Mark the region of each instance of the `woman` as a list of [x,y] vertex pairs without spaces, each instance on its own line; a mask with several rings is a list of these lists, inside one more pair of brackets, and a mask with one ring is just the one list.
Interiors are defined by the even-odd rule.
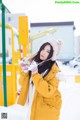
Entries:
[[[55,60],[51,58],[54,58],[55,51],[54,49],[54,45],[52,46],[53,45],[48,42],[45,42],[40,48],[37,54],[38,55],[35,55],[31,61],[31,65],[29,66],[22,66],[22,72],[20,78],[20,79],[22,82],[22,87],[20,95],[18,100],[18,104],[24,105],[28,105],[29,109],[29,112],[26,120],[59,120],[60,110],[62,101],[61,99],[61,95],[58,89],[59,81],[56,77],[56,74],[60,71],[57,65]],[[26,69],[26,73],[25,71]]]

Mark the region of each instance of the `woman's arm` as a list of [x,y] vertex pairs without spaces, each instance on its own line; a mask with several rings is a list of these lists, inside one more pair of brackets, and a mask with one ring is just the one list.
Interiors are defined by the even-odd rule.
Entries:
[[21,92],[19,96],[18,101],[17,103],[23,105],[24,105],[27,99],[28,92],[29,86],[29,77],[28,73],[24,73],[22,71],[20,76],[21,86]]
[[[38,73],[33,74],[32,77],[33,82],[37,91],[43,96],[48,98],[52,96],[54,94],[58,87],[59,81],[55,76],[55,74],[54,77],[51,77],[53,78],[48,81],[44,80],[42,76],[37,72]],[[54,74],[56,73],[52,73]]]

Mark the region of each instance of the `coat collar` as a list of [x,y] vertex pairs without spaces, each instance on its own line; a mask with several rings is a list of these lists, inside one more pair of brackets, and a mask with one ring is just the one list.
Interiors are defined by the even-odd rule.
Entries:
[[56,73],[59,72],[60,72],[60,70],[56,64],[54,64],[51,69],[49,73],[44,77],[44,80],[48,81],[55,77]]

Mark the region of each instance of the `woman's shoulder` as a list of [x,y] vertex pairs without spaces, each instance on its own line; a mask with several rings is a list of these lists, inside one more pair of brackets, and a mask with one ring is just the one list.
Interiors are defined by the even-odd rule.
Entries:
[[52,70],[54,72],[61,72],[60,68],[59,67],[56,62],[53,64],[51,71]]

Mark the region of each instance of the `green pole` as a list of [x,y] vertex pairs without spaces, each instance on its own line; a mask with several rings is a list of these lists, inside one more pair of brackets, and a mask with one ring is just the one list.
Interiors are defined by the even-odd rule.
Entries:
[[2,7],[2,52],[3,58],[2,56],[3,60],[2,59],[3,63],[3,84],[4,98],[4,106],[7,106],[7,95],[6,82],[6,51],[5,47],[6,49],[5,42],[5,8],[3,4]]
[[0,3],[2,3],[2,0],[0,0]]

